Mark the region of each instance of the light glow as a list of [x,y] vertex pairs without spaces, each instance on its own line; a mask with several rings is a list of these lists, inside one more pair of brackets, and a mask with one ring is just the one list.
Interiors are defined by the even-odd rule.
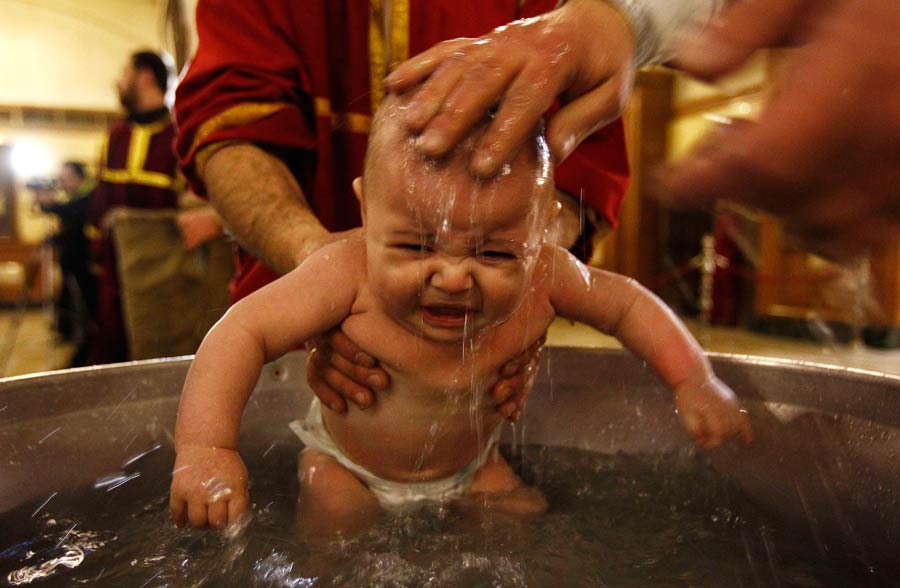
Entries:
[[49,176],[53,169],[53,163],[49,151],[41,144],[35,141],[26,140],[17,142],[12,147],[10,156],[13,172],[18,180],[27,180],[32,178]]

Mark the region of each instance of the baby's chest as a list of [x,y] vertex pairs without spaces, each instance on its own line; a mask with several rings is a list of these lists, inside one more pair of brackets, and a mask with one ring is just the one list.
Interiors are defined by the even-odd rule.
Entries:
[[503,343],[490,338],[483,341],[464,340],[457,343],[435,343],[417,336],[393,321],[381,319],[373,312],[348,317],[341,326],[342,330],[367,353],[376,358],[391,377],[391,390],[408,389],[422,394],[449,395],[473,391],[492,385],[498,378],[503,365],[518,354],[518,346],[509,341]]

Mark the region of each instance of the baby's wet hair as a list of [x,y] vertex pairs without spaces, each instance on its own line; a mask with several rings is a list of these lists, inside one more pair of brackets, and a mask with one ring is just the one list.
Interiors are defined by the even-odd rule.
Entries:
[[[409,103],[412,92],[400,95],[388,93],[373,118],[364,166],[364,179],[376,173],[382,157],[390,158],[386,165],[420,164],[435,170],[447,170],[455,166],[468,172],[471,159],[481,138],[487,130],[493,118],[494,112],[488,113],[481,122],[474,126],[452,151],[442,158],[431,158],[422,153],[416,146],[418,136],[410,132],[404,121],[404,113]],[[553,185],[553,166],[548,144],[546,140],[544,124],[542,120],[535,127],[511,162],[504,166],[495,177],[477,181],[490,182],[510,173],[513,167],[524,165],[534,173],[536,185]],[[546,190],[549,195],[553,190]]]

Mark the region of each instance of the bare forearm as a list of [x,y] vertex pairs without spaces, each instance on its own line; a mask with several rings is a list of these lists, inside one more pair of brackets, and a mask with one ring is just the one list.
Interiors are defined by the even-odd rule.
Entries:
[[288,273],[329,237],[329,232],[324,228],[310,208],[301,188],[285,164],[276,157],[251,144],[237,144],[222,148],[211,157],[203,169],[203,179],[206,184],[210,199],[222,217],[225,224],[241,245],[258,257],[268,266],[280,274]]

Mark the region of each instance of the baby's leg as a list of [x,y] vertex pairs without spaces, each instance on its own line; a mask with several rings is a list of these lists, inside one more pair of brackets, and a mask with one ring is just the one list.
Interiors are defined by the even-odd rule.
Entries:
[[300,484],[296,520],[298,532],[306,537],[321,538],[329,538],[336,534],[352,534],[362,530],[376,521],[381,511],[380,507],[375,497],[358,478],[333,458],[316,450],[307,448],[301,452],[298,462],[298,473]]
[[526,486],[523,482],[515,473],[502,455],[496,453],[476,472],[472,485],[469,490],[469,496],[477,504],[487,509],[515,515],[534,515],[544,513],[547,508],[547,503],[544,497],[537,489]]

